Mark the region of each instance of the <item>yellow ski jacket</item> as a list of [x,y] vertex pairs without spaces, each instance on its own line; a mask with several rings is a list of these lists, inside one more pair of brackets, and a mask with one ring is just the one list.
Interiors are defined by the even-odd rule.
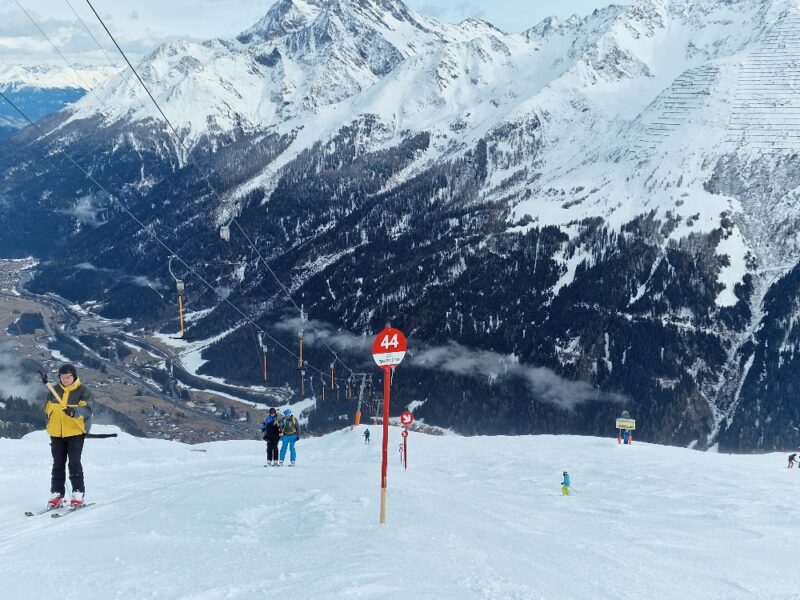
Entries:
[[48,398],[45,409],[48,419],[46,431],[52,437],[63,438],[87,434],[91,426],[91,420],[92,410],[88,403],[91,398],[91,390],[81,385],[80,380],[76,380],[73,384],[65,388],[58,384],[53,386],[60,397],[60,401],[48,390]]

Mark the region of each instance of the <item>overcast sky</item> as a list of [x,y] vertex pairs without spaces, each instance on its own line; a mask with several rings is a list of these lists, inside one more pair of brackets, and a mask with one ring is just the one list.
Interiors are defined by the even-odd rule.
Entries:
[[[177,38],[201,40],[217,37],[230,38],[250,26],[264,15],[275,0],[140,0],[124,3],[117,0],[90,0],[127,52],[139,55],[150,51],[165,41]],[[98,41],[109,50],[109,42],[85,0],[0,0],[0,66],[19,64],[47,64],[64,65],[63,61],[16,3],[28,12],[59,49],[74,63],[107,64],[106,60],[73,11],[80,16]],[[506,31],[517,32],[529,28],[551,14],[565,17],[573,14],[586,15],[596,8],[613,3],[606,0],[561,0],[554,2],[535,0],[405,0],[408,6],[429,17],[450,22],[457,22],[471,16],[481,18]],[[629,4],[632,0],[616,0],[616,4]]]

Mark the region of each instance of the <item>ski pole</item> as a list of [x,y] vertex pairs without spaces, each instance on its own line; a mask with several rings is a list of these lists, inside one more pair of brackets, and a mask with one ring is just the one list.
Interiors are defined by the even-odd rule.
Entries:
[[118,437],[118,433],[104,434],[97,434],[88,433],[84,436],[90,439],[100,439],[113,438]]
[[43,371],[39,371],[41,378],[42,383],[46,386],[59,403],[63,403],[63,401],[56,391],[53,385],[48,381],[47,376]]

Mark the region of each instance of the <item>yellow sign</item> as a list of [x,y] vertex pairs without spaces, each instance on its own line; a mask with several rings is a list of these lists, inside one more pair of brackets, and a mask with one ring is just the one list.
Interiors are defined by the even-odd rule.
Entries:
[[632,430],[636,430],[635,423],[635,419],[617,418],[616,421],[616,429]]

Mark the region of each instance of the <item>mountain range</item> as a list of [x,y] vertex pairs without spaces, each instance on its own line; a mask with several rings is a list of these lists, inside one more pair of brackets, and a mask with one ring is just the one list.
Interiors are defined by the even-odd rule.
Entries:
[[[261,364],[241,357],[253,353],[254,333],[228,299],[285,345],[294,347],[299,324],[276,275],[350,368],[367,368],[361,340],[390,322],[406,331],[415,350],[397,374],[398,394],[422,419],[466,433],[613,433],[613,419],[625,408],[639,421],[642,439],[704,448],[741,451],[800,445],[800,412],[795,400],[798,272],[797,207],[800,98],[795,85],[800,55],[800,11],[795,0],[643,0],[564,20],[550,18],[519,34],[508,34],[477,18],[450,25],[419,15],[398,0],[279,0],[260,21],[233,39],[166,43],[140,62],[136,69],[177,131],[177,138],[128,72],[119,73],[67,108],[38,122],[16,134],[0,150],[0,251],[8,257],[32,253],[45,259],[31,289],[57,292],[110,318],[131,319],[132,327],[175,329],[173,283],[166,267],[169,253],[149,235],[158,235],[215,288],[187,277],[191,337],[210,342],[196,353],[198,373],[245,383],[259,382]],[[144,231],[69,163],[67,152],[147,226]],[[331,402],[318,405],[314,418],[322,429],[345,409]],[[325,372],[331,355],[312,337],[308,360]],[[295,363],[286,354],[273,375],[296,386]],[[218,228],[231,224],[231,242],[220,240]]]
[[[95,67],[57,68],[49,66],[31,67],[0,65],[0,91],[6,94],[18,105],[24,107],[25,112],[31,119],[36,120],[62,109],[78,100],[99,83],[116,73],[118,69],[107,67]],[[14,133],[28,123],[10,106],[4,102],[0,106],[0,139]]]

